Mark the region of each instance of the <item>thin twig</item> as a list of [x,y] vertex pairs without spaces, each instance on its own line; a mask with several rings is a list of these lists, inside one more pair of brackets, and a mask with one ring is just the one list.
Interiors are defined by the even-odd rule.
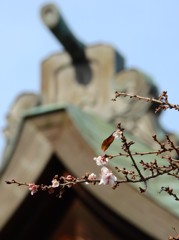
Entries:
[[139,95],[126,93],[117,91],[115,93],[115,98],[111,100],[116,101],[117,98],[122,96],[125,97],[133,98],[138,100],[142,100],[146,102],[155,103],[156,103],[160,106],[156,108],[155,112],[158,112],[160,110],[173,109],[179,111],[179,104],[171,104],[168,100],[168,98],[167,91],[163,91],[161,95],[160,95],[158,99],[153,98],[145,97]]

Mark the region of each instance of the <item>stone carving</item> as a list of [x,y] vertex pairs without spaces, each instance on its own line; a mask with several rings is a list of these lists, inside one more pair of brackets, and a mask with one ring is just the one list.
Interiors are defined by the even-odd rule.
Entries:
[[[52,55],[42,63],[41,93],[40,94],[41,104],[44,105],[59,103],[71,104],[79,106],[84,111],[98,115],[107,121],[112,123],[121,122],[126,129],[135,137],[155,148],[155,144],[152,139],[151,135],[157,133],[161,140],[164,139],[166,132],[159,123],[158,115],[154,114],[154,105],[139,101],[135,101],[124,98],[120,98],[117,103],[111,101],[116,90],[140,95],[147,97],[158,97],[158,92],[157,88],[150,78],[138,71],[133,69],[126,70],[124,64],[124,59],[115,49],[108,45],[100,44],[90,46],[86,46],[75,37],[66,24],[61,14],[54,5],[50,4],[43,7],[41,12],[42,20],[59,41],[62,43],[66,51]],[[14,136],[24,111],[39,104],[39,96],[32,94],[23,94],[17,98],[10,110],[7,119],[7,126],[4,131],[6,137],[7,143],[4,155],[6,154]],[[174,135],[170,134],[173,138],[174,142],[178,141]]]
[[[50,4],[44,7],[41,14],[44,22],[50,30],[63,45],[67,52],[54,55],[49,58],[42,63],[42,100],[43,104],[58,103],[67,103],[80,106],[84,110],[90,112],[97,113],[101,112],[101,115],[105,117],[105,119],[109,118],[108,110],[109,112],[109,101],[112,97],[114,93],[112,86],[112,80],[116,73],[124,69],[124,59],[116,50],[109,46],[101,44],[87,47],[76,39],[67,26],[61,14],[60,14],[55,6]],[[101,111],[105,107],[105,111]]]
[[[68,28],[61,14],[55,6],[50,4],[44,7],[41,14],[44,22],[50,30],[63,45],[67,52],[57,54],[50,57],[42,63],[42,100],[43,104],[60,103],[67,103],[80,106],[85,112],[97,114],[109,122],[122,122],[123,126],[134,136],[149,145],[155,147],[151,135],[156,133],[160,136],[161,140],[165,138],[166,131],[160,126],[158,116],[154,112],[155,106],[144,102],[131,100],[123,98],[119,99],[117,103],[111,101],[116,90],[141,95],[147,97],[158,97],[158,92],[157,88],[150,78],[144,74],[136,70],[125,70],[123,57],[114,49],[110,46],[101,44],[87,47],[79,41],[76,38]],[[175,138],[173,134],[171,137]]]

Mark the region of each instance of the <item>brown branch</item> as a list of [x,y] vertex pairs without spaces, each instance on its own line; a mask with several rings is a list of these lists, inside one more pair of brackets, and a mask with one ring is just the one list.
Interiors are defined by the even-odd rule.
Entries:
[[166,135],[167,140],[169,145],[170,145],[173,150],[175,150],[177,155],[179,155],[179,148],[176,146],[175,146],[174,142],[170,139],[168,135]]
[[163,192],[164,191],[168,193],[169,195],[174,197],[176,201],[179,201],[179,197],[174,193],[172,188],[168,187],[161,187],[161,189],[159,193]]
[[168,98],[167,91],[163,91],[161,95],[160,95],[158,99],[146,97],[141,96],[133,94],[126,93],[117,91],[115,93],[115,98],[111,100],[116,101],[117,98],[122,96],[125,97],[133,98],[138,100],[142,100],[146,102],[155,103],[159,104],[159,107],[156,108],[155,112],[157,112],[161,110],[173,109],[179,111],[179,104],[171,104],[168,100]]
[[[115,185],[119,185],[118,186],[123,183],[134,183],[132,184],[146,182],[151,179],[155,178],[162,175],[170,173],[172,170],[173,172],[173,168],[170,167],[162,169],[163,168],[159,167],[155,169],[159,170],[154,174],[148,175],[150,176],[144,177],[144,176],[138,179],[136,179],[136,175],[135,175],[134,171],[123,169],[116,168],[116,171],[117,169],[119,173],[120,171],[125,177],[125,179],[118,179],[115,181]],[[52,189],[53,188],[58,188],[63,189],[66,187],[70,187],[76,184],[88,183],[95,184],[100,182],[102,180],[100,179],[96,179],[90,180],[86,177],[90,174],[85,174],[85,176],[78,178],[72,177],[72,180],[67,180],[67,177],[60,176],[62,177],[58,178],[59,183],[60,184],[56,187],[52,185],[36,184],[34,184],[38,190],[39,191],[48,191]],[[15,184],[18,186],[24,186],[28,187],[33,184],[31,183],[28,184],[26,183],[19,182],[13,179],[14,180],[8,181],[5,182],[8,184]],[[131,179],[128,177],[126,177],[128,174],[132,175]],[[55,179],[57,179],[57,175],[53,178],[52,182]],[[63,179],[63,182],[61,182],[61,179]]]
[[133,164],[133,165],[138,173],[141,179],[145,184],[146,187],[146,181],[139,168],[138,167],[137,163],[136,163],[130,150],[131,145],[135,144],[133,143],[135,142],[127,142],[126,136],[125,138],[123,131],[124,131],[124,128],[122,128],[120,122],[117,127],[120,130],[121,134],[121,138],[122,144],[123,142],[122,148],[129,156]]
[[7,185],[8,184],[17,184],[19,186],[29,186],[29,184],[25,183],[19,182],[13,179],[14,180],[9,181],[5,181]]
[[[151,155],[155,155],[157,156],[161,154],[162,153],[170,151],[168,152],[170,152],[174,150],[175,149],[169,148],[165,150],[164,150],[146,151],[148,152],[131,152],[131,155],[134,156],[140,156]],[[131,156],[127,153],[117,153],[119,154],[109,155],[106,154],[106,158],[107,157],[110,159],[117,157],[127,157]],[[173,161],[179,161],[179,160],[172,158]],[[177,147],[178,149],[178,146]],[[163,159],[163,156],[162,157]]]

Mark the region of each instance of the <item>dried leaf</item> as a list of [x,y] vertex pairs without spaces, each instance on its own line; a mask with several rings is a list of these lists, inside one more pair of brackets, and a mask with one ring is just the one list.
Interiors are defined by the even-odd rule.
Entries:
[[104,140],[101,146],[102,151],[106,151],[114,140],[115,138],[112,133],[109,137]]

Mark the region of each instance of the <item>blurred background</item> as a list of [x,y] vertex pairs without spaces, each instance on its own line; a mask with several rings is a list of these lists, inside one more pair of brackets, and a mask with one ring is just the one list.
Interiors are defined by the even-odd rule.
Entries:
[[[62,1],[58,0],[53,3],[58,5],[62,12],[64,17],[74,33],[81,41],[89,45],[103,42],[114,46],[125,58],[127,68],[136,68],[150,75],[159,88],[159,91],[167,90],[169,95],[169,101],[173,103],[179,103],[178,87],[179,73],[179,31],[178,27],[179,23],[179,1],[175,0],[145,0],[137,0],[133,1],[127,0],[115,0],[111,1],[101,0],[92,0],[88,1],[78,0],[68,0]],[[21,0],[15,1],[6,0],[1,2],[0,27],[1,36],[0,43],[0,81],[1,85],[0,90],[0,127],[1,131],[0,140],[0,155],[2,154],[4,143],[3,133],[2,131],[6,124],[6,116],[11,105],[16,97],[21,93],[27,91],[32,91],[38,93],[40,89],[41,67],[41,62],[50,55],[56,52],[61,51],[62,47],[46,28],[40,18],[40,8],[48,2],[41,0],[37,0],[25,1]],[[161,121],[164,128],[179,134],[178,115],[174,110],[168,111],[161,116]]]

